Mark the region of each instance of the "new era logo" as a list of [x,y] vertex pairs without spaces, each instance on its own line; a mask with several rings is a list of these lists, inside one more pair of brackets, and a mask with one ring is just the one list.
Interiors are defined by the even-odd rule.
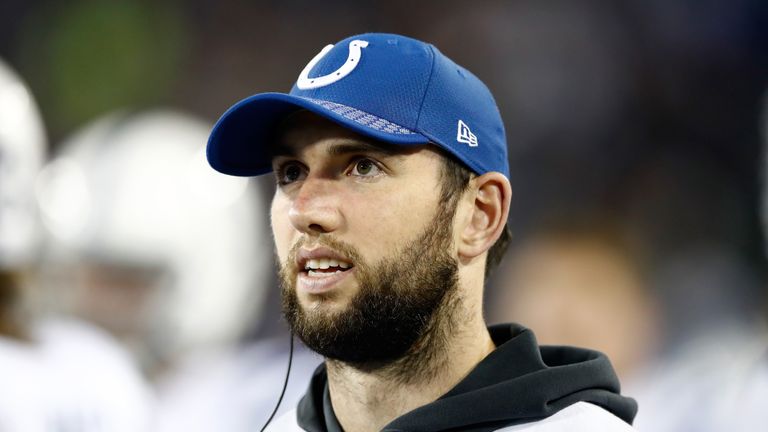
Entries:
[[478,146],[478,141],[476,135],[472,133],[468,126],[461,120],[458,120],[457,142],[468,144],[470,147],[474,147]]

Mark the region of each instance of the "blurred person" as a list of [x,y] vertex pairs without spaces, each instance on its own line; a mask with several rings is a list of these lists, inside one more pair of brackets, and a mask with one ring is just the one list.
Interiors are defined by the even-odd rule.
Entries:
[[768,399],[768,334],[763,323],[756,323],[753,327],[737,326],[722,326],[718,328],[710,328],[706,334],[695,335],[680,345],[675,351],[660,358],[645,376],[648,381],[634,385],[632,394],[643,407],[636,420],[636,426],[639,431],[671,432],[757,431],[763,430],[768,418],[764,405]]
[[[768,354],[768,338],[761,324],[750,327],[743,325],[750,320],[745,316],[740,323],[719,319],[716,309],[712,313],[711,324],[697,333],[687,332],[687,339],[675,332],[674,345],[668,348],[665,343],[670,336],[669,325],[679,325],[685,318],[667,319],[661,304],[666,298],[658,296],[650,271],[658,272],[660,268],[646,268],[647,262],[639,257],[637,247],[611,222],[599,217],[586,218],[570,215],[565,219],[543,224],[518,244],[494,282],[494,300],[489,305],[490,321],[501,321],[513,317],[523,324],[535,328],[542,343],[592,346],[607,353],[615,365],[623,384],[623,391],[636,399],[640,407],[635,423],[637,429],[643,431],[680,432],[738,430],[757,430],[761,413],[768,390],[763,357]],[[689,285],[720,269],[695,268],[709,264],[691,259],[686,275]],[[700,283],[701,291],[688,290],[688,297],[708,294]],[[699,300],[690,297],[689,303],[694,304]]]
[[121,112],[106,115],[85,126],[62,145],[61,150],[42,172],[38,192],[43,220],[51,239],[46,258],[56,281],[68,281],[70,294],[63,308],[106,329],[128,347],[150,377],[160,374],[177,354],[234,342],[260,303],[261,290],[253,289],[256,276],[269,266],[258,259],[263,240],[259,237],[258,196],[245,179],[227,178],[210,169],[205,163],[204,146],[209,124],[190,115],[169,110]]
[[570,215],[565,219],[548,222],[529,233],[515,249],[494,281],[491,296],[495,299],[489,303],[489,321],[501,322],[513,319],[536,330],[540,342],[546,344],[560,344],[592,347],[606,353],[611,360],[626,389],[656,354],[659,335],[662,330],[660,322],[661,315],[654,295],[647,282],[637,252],[617,226],[604,217]]
[[43,163],[45,148],[45,134],[41,119],[33,98],[23,82],[6,64],[0,61],[0,384],[0,432],[132,432],[148,430],[151,419],[152,395],[130,360],[126,352],[105,333],[83,322],[71,318],[38,316],[30,299],[41,294],[35,284],[41,236],[34,192],[35,179]]
[[277,188],[271,204],[272,227],[280,266],[284,314],[298,338],[325,358],[296,409],[278,419],[269,430],[342,431],[393,430],[538,431],[628,431],[637,406],[618,392],[618,381],[606,357],[598,352],[568,347],[539,347],[531,330],[510,323],[487,328],[481,314],[484,279],[504,251],[508,238],[507,223],[511,194],[504,127],[492,94],[479,79],[426,43],[398,35],[370,33],[351,37],[326,47],[307,64],[290,92],[253,95],[230,108],[215,125],[208,144],[208,160],[215,169],[232,175],[253,176],[274,172]]
[[[698,334],[692,336],[658,364],[652,379],[637,396],[647,411],[638,413],[637,430],[667,432],[704,432],[730,430],[745,431],[764,430],[768,420],[768,412],[765,408],[768,400],[768,311],[766,307],[766,287],[763,287],[762,297],[752,294],[748,299],[753,305],[760,304],[759,314],[745,309],[737,320],[718,320]],[[762,213],[764,245],[768,245],[768,182],[768,99],[764,99],[761,129],[764,141],[762,159]],[[728,285],[741,283],[738,278],[721,283],[721,289],[730,288],[737,290],[743,287]]]
[[[129,348],[140,366],[156,385],[158,396],[155,431],[248,431],[273,409],[277,395],[271,389],[282,384],[288,340],[242,342],[244,331],[264,318],[262,310],[265,299],[264,276],[272,263],[272,251],[263,235],[267,221],[259,216],[264,204],[253,182],[224,176],[212,170],[205,161],[204,147],[211,125],[188,114],[169,110],[113,113],[97,119],[64,143],[59,154],[42,172],[39,189],[43,220],[53,238],[49,253],[50,277],[69,282],[68,311],[106,329]],[[294,375],[307,379],[318,362],[305,350],[296,350]],[[297,401],[302,389],[292,386],[285,397],[287,402]]]
[[183,359],[159,384],[158,416],[154,432],[206,432],[216,430],[231,432],[247,432],[256,431],[272,413],[279,398],[283,400],[276,415],[282,415],[298,403],[306,388],[306,383],[322,359],[301,345],[295,347],[292,356],[289,379],[284,395],[279,394],[287,374],[288,333],[281,337],[259,338],[214,351],[210,351]]

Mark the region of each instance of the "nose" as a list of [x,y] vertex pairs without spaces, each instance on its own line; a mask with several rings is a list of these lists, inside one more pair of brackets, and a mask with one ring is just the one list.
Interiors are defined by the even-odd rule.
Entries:
[[321,234],[337,231],[344,221],[339,207],[340,197],[338,192],[335,188],[331,179],[308,177],[303,183],[297,195],[295,195],[289,210],[289,220],[296,230],[308,234]]

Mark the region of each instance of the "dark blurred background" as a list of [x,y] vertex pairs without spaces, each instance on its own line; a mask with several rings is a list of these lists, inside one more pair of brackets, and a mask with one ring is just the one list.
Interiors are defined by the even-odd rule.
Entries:
[[[212,122],[235,102],[256,92],[289,90],[303,67],[322,47],[350,35],[370,31],[399,33],[428,41],[481,78],[495,95],[506,125],[513,192],[510,226],[514,236],[508,255],[487,287],[488,321],[519,321],[535,330],[541,342],[589,346],[609,354],[629,394],[640,400],[640,424],[650,430],[701,431],[702,413],[724,413],[701,403],[704,393],[715,395],[711,406],[744,405],[741,393],[723,404],[716,396],[729,384],[759,382],[746,372],[742,381],[734,380],[728,364],[767,364],[768,288],[761,212],[768,113],[765,108],[768,79],[768,3],[764,0],[535,0],[464,2],[456,1],[183,1],[5,0],[0,1],[0,54],[27,82],[41,109],[53,156],[69,136],[115,110],[139,111],[164,107],[192,114]],[[253,292],[268,292],[243,341],[248,349],[233,355],[218,388],[198,378],[217,369],[207,364],[183,376],[198,382],[200,398],[169,411],[169,396],[161,410],[208,431],[191,413],[211,411],[212,425],[237,416],[252,431],[255,413],[269,412],[284,369],[287,331],[279,316],[279,291],[272,276],[265,275]],[[741,430],[731,420],[744,418],[748,431],[766,423],[746,413],[709,423],[713,430]],[[263,250],[244,262],[268,263],[272,245],[254,240]],[[263,193],[255,202],[267,203],[272,182],[269,178],[256,181]],[[764,417],[764,396],[753,397],[754,412]],[[250,218],[264,233],[269,236],[266,219]],[[669,409],[671,399],[689,404],[691,409]],[[239,400],[243,416],[232,414],[231,400]],[[297,382],[312,369],[297,367]],[[181,384],[178,395],[197,395]],[[270,338],[276,345],[258,344]]]
[[606,220],[631,241],[633,253],[666,317],[665,344],[672,344],[692,328],[721,316],[742,318],[763,309],[766,268],[760,223],[761,109],[768,71],[768,3],[762,0],[486,1],[482,2],[393,0],[385,2],[331,1],[51,1],[5,0],[0,4],[0,54],[27,80],[40,105],[54,151],[64,137],[101,114],[119,108],[175,107],[214,121],[231,104],[248,95],[265,91],[288,91],[303,65],[325,45],[354,33],[372,31],[400,33],[429,41],[484,80],[494,93],[506,124],[514,195],[510,223],[514,235],[513,250],[541,226],[570,219]]

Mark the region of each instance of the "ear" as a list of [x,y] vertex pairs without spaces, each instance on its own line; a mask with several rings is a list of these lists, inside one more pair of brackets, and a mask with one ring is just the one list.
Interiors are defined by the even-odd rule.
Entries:
[[458,255],[464,259],[472,259],[488,251],[500,236],[507,222],[510,207],[512,192],[509,181],[503,174],[496,172],[489,172],[473,179],[470,190],[469,215],[465,219],[458,242]]

